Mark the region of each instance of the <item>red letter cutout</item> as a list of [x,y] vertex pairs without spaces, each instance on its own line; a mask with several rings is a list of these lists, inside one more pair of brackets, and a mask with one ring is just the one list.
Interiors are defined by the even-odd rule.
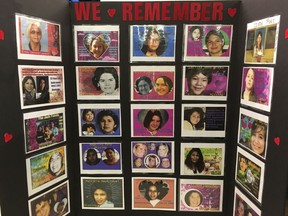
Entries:
[[122,19],[123,21],[130,20],[128,21],[132,20],[132,4],[130,3],[123,3],[122,6]]
[[[83,20],[84,17],[84,20],[89,20],[90,10],[90,4],[89,2],[83,3],[85,2],[81,2],[79,3],[74,3],[75,14],[77,22],[78,21]],[[86,8],[85,6],[86,3]]]

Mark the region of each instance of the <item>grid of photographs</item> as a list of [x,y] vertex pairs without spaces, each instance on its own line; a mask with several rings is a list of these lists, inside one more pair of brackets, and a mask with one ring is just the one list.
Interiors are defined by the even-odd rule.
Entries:
[[[21,109],[25,110],[29,109],[29,112],[23,113],[24,146],[26,155],[26,171],[27,179],[29,216],[41,214],[42,209],[46,209],[45,215],[60,215],[64,216],[70,214],[70,203],[69,182],[67,179],[67,161],[66,138],[65,97],[64,66],[39,66],[39,61],[62,62],[61,30],[61,26],[57,23],[39,18],[21,14],[15,14],[16,28],[16,35],[18,59],[29,60],[29,65],[18,65],[18,73]],[[58,104],[58,108],[51,108],[50,107]],[[34,61],[36,65],[31,65]],[[51,109],[42,109],[48,107]],[[48,190],[46,188],[54,187]]]
[[[249,64],[249,66],[243,66],[240,101],[241,105],[239,115],[239,121],[237,141],[238,145],[237,148],[235,170],[235,180],[236,180],[233,215],[241,215],[241,214],[257,216],[261,215],[261,209],[265,169],[265,163],[269,150],[268,142],[269,132],[269,115],[271,110],[271,106],[273,86],[274,67],[260,67],[261,65],[272,64],[276,63],[278,36],[280,20],[280,15],[266,18],[248,23],[247,27],[245,53],[244,60],[244,64]],[[243,189],[243,194],[239,188]]]

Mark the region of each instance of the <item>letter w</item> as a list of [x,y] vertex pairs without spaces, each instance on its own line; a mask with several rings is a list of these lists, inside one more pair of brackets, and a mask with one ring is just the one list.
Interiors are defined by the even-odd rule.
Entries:
[[[78,3],[74,3],[75,14],[76,18],[77,21],[84,20],[89,20],[90,10],[90,3],[88,2],[82,2]],[[85,6],[86,3],[86,8]]]

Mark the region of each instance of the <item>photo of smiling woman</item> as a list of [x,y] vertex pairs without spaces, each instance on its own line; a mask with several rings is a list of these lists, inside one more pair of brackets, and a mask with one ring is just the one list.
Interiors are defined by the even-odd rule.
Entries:
[[97,117],[97,122],[98,126],[103,134],[108,135],[112,135],[117,131],[119,124],[119,119],[117,115],[111,110],[103,110],[98,113],[96,119]]
[[204,130],[205,128],[205,114],[202,107],[193,107],[193,108],[184,110],[184,114],[183,129],[186,130]]

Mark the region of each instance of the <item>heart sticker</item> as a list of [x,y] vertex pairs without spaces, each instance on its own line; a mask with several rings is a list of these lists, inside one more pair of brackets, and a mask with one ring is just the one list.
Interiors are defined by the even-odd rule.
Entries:
[[4,135],[4,141],[7,143],[12,140],[13,136],[12,134],[6,133]]
[[154,181],[150,180],[144,180],[140,182],[139,186],[139,190],[140,192],[143,196],[153,207],[157,205],[167,194],[169,190],[169,184],[166,182],[162,180],[158,180]]
[[235,8],[228,8],[228,13],[230,17],[234,17],[236,15],[237,9]]
[[107,12],[110,17],[113,18],[116,12],[116,10],[114,9],[108,9]]
[[275,137],[274,139],[274,143],[278,146],[280,145],[280,137]]
[[104,34],[95,35],[93,34],[86,34],[84,38],[83,37],[83,42],[88,52],[96,59],[100,59],[103,55],[108,49],[110,45],[111,41],[111,39],[108,35]]
[[285,31],[285,39],[288,39],[288,27]]

